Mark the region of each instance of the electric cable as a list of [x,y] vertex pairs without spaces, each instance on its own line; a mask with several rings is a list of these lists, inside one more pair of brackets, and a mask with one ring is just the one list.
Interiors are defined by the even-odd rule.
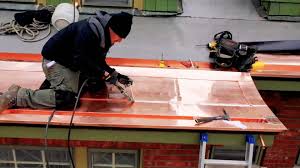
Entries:
[[75,10],[76,6],[76,0],[73,0],[74,9],[73,7],[74,11],[73,9],[73,24],[75,21],[75,16],[76,8]]
[[46,125],[45,132],[45,137],[44,141],[45,149],[44,147],[45,156],[46,168],[49,168],[49,164],[47,155],[48,151],[48,146],[47,142],[48,138],[48,131],[49,125],[53,117],[55,112],[56,112],[56,109],[54,109],[48,119],[48,121]]
[[71,129],[73,125],[73,120],[76,108],[77,108],[77,105],[79,101],[81,92],[86,83],[87,83],[88,79],[88,77],[83,83],[80,88],[76,98],[76,102],[74,106],[73,112],[72,113],[70,122],[68,132],[68,141],[67,139],[68,151],[69,155],[72,165],[73,168],[75,168],[75,166],[72,155],[71,151],[70,142]]
[[205,47],[206,49],[207,45],[208,44],[198,44],[194,46],[199,47],[203,48],[202,47],[204,48]]

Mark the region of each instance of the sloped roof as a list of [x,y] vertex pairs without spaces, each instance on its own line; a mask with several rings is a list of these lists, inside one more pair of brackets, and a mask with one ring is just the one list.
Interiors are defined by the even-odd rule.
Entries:
[[[86,92],[80,99],[81,105],[77,108],[73,122],[75,126],[126,128],[142,128],[161,129],[184,130],[203,130],[226,131],[234,131],[279,132],[286,129],[264,102],[260,96],[255,86],[249,73],[215,71],[207,70],[150,68],[115,66],[120,73],[126,74],[133,78],[134,82],[133,86],[127,89],[129,93],[134,97],[135,101],[132,105],[114,86],[108,86],[107,90],[101,93],[92,94]],[[0,78],[1,80],[0,91],[4,91],[13,83],[19,84],[23,87],[35,89],[39,87],[44,78],[41,68],[41,64],[33,62],[14,62],[0,61]],[[14,109],[9,109],[0,114],[0,123],[21,124],[38,125],[46,123],[52,110]],[[215,121],[203,124],[195,125],[194,117],[211,117],[223,114],[223,108],[227,111],[232,121],[228,122],[224,121]],[[72,109],[69,111],[57,111],[52,120],[51,125],[65,126],[69,125]]]

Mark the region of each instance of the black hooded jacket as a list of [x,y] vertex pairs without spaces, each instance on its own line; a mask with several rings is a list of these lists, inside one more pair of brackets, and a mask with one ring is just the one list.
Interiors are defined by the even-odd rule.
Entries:
[[[52,37],[47,41],[42,50],[42,56],[49,60],[53,60],[66,67],[74,71],[81,71],[85,75],[89,77],[97,78],[101,78],[105,71],[111,73],[115,70],[108,66],[105,60],[106,59],[106,55],[111,45],[110,37],[108,28],[107,24],[105,27],[101,28],[104,32],[103,37],[95,34],[95,33],[92,29],[88,19],[87,19],[74,23],[73,23],[58,32]],[[103,38],[104,35],[105,40],[104,41],[105,45],[100,45],[101,41],[101,37]],[[98,20],[99,20],[99,17],[93,17]]]

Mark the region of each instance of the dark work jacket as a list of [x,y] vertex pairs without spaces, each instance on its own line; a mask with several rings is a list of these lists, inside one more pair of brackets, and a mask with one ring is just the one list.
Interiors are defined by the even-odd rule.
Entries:
[[81,71],[85,75],[89,77],[96,78],[101,78],[106,70],[110,74],[115,70],[108,66],[105,60],[107,52],[111,46],[110,38],[107,26],[103,28],[105,37],[105,47],[100,45],[101,40],[101,36],[95,34],[91,28],[87,19],[74,23],[73,23],[58,32],[52,37],[47,41],[42,50],[42,56],[49,60],[53,60],[66,67],[74,71]]

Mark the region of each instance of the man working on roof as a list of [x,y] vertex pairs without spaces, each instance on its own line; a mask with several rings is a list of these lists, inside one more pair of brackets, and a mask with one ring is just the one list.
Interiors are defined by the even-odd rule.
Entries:
[[71,106],[75,104],[76,98],[79,88],[79,76],[91,79],[103,79],[104,73],[106,72],[110,74],[110,83],[114,85],[117,81],[124,85],[128,85],[132,84],[132,80],[127,76],[121,74],[105,63],[106,55],[112,45],[118,42],[121,42],[129,33],[131,29],[133,15],[123,12],[115,14],[108,14],[105,12],[97,12],[95,16],[69,25],[50,38],[44,46],[42,52],[43,59],[42,66],[46,79],[49,84],[49,88],[34,90],[23,88],[17,85],[13,85],[4,93],[0,97],[0,113],[6,109],[16,107],[47,108],[59,108],[67,106]]

